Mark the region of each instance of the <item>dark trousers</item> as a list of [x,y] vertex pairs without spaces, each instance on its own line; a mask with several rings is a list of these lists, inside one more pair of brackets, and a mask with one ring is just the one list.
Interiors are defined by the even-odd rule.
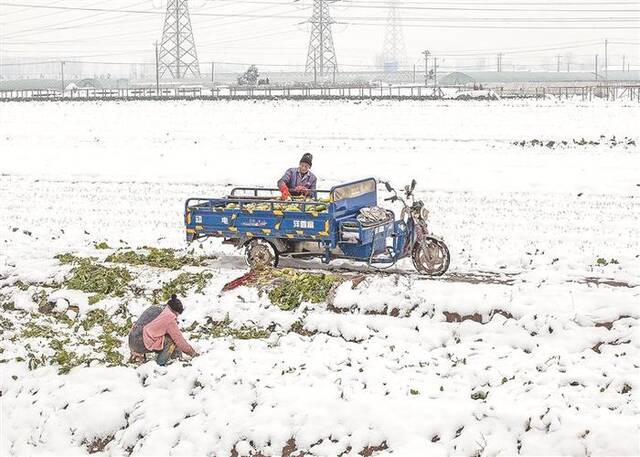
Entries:
[[170,359],[180,358],[181,354],[181,351],[177,349],[176,345],[169,335],[165,335],[163,347],[161,350],[151,351],[145,347],[143,338],[142,325],[139,326],[136,324],[129,335],[128,341],[131,352],[134,352],[145,355],[153,352],[157,354],[156,361],[160,366],[165,366]]
[[175,342],[167,335],[165,335],[163,349],[160,351],[156,351],[158,355],[157,356],[156,361],[158,365],[162,366],[166,365],[169,360],[179,358],[181,355],[181,351],[177,349]]

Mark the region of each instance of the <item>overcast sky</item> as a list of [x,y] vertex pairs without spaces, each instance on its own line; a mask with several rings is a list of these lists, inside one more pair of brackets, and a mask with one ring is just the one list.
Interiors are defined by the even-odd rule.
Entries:
[[[444,64],[473,65],[482,60],[494,62],[497,51],[504,51],[505,70],[510,64],[539,63],[553,67],[556,56],[571,53],[574,60],[592,62],[595,54],[604,55],[604,39],[609,38],[609,62],[611,69],[620,67],[623,53],[630,59],[634,68],[638,68],[640,39],[640,2],[631,0],[557,0],[490,0],[486,2],[467,0],[447,0],[429,1],[407,0],[398,2],[406,50],[406,66],[421,62],[420,52],[425,48],[441,58]],[[0,0],[0,53],[6,62],[8,58],[85,60],[119,62],[150,62],[154,59],[153,42],[160,39],[167,0]],[[192,23],[201,65],[212,60],[220,62],[257,63],[264,66],[293,65],[304,66],[307,52],[312,0],[190,0]],[[333,35],[340,69],[355,69],[360,65],[371,65],[382,51],[388,11],[386,0],[343,0],[332,3]],[[43,7],[88,8],[84,10],[42,8]],[[119,11],[94,11],[103,9]]]

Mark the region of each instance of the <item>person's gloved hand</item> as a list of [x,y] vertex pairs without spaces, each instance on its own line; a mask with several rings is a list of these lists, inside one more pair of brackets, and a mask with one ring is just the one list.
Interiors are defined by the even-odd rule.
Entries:
[[281,199],[284,200],[289,199],[290,197],[290,193],[288,187],[285,185],[287,184],[282,183],[281,185],[280,183],[279,189],[281,193]]
[[305,187],[300,185],[301,186],[298,186],[293,190],[297,193],[301,195],[308,196],[309,192],[309,189]]

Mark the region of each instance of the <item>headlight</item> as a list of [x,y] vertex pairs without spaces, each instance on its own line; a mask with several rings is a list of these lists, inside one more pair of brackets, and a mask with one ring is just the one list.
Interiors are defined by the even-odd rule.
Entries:
[[429,212],[425,207],[422,207],[420,211],[420,215],[421,219],[425,220],[425,222],[428,218]]

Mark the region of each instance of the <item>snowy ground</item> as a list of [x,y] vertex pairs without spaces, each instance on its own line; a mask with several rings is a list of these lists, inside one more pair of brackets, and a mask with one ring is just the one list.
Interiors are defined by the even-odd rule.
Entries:
[[[280,102],[4,103],[0,107],[0,302],[2,306],[0,455],[73,455],[98,450],[108,455],[324,455],[639,455],[640,158],[637,104],[538,101],[516,102]],[[149,246],[186,251],[182,222],[183,201],[190,196],[220,196],[232,185],[272,185],[284,168],[295,164],[303,152],[312,152],[321,187],[372,175],[400,185],[417,178],[419,193],[431,211],[431,229],[446,240],[453,256],[449,275],[433,281],[415,276],[408,261],[385,273],[370,272],[361,283],[360,266],[347,264],[357,273],[336,272],[344,281],[325,301],[284,312],[252,286],[221,294],[222,285],[246,272],[241,255],[215,241],[189,247],[206,262],[177,270],[103,262],[115,250]],[[154,293],[183,273],[212,275],[201,290],[189,288],[182,324],[202,356],[160,369],[152,361],[138,368],[124,364],[128,353],[120,333],[149,303]],[[132,278],[122,296],[98,297],[62,286],[74,264],[63,264],[53,256],[70,252],[104,266],[126,268]],[[66,372],[60,345],[87,361]],[[104,310],[112,322],[94,324],[95,310]],[[308,272],[322,269],[318,263],[288,264]],[[211,321],[225,324],[223,335],[210,331]],[[109,249],[95,249],[103,241]]]

